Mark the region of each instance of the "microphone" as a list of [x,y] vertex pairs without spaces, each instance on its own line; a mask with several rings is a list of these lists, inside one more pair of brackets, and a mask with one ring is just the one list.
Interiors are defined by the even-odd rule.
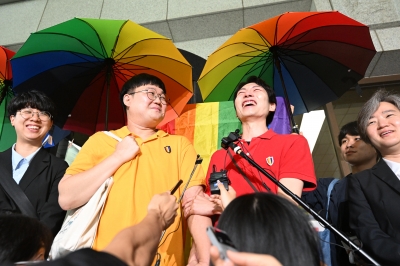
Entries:
[[202,163],[203,160],[199,154],[198,154],[196,158],[195,164],[193,169],[187,182],[180,197],[178,201],[179,204],[180,202],[181,201],[188,186],[188,185],[190,182],[196,169],[197,169],[197,166]]
[[[198,154],[195,162],[194,167],[186,184],[184,188],[182,193],[177,202],[179,204],[181,201],[188,186],[198,165],[202,163],[203,160],[199,154]],[[162,234],[159,241],[160,243],[165,234],[166,230],[163,230]]]
[[240,147],[234,143],[232,142],[227,145],[236,153],[236,154],[241,155],[242,151]]
[[[236,147],[238,146],[233,143],[235,142],[241,138],[241,137],[239,134],[239,129],[236,129],[235,132],[230,132],[230,134],[228,136],[221,139],[221,147],[227,150],[229,147],[233,149],[234,151],[234,147]],[[233,145],[235,146],[232,146]],[[235,152],[236,154],[236,151]]]

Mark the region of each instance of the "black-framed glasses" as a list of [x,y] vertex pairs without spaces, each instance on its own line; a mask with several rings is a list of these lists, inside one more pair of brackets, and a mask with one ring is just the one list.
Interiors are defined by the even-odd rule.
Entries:
[[22,118],[26,119],[30,119],[31,118],[36,114],[37,114],[40,120],[44,122],[48,121],[52,118],[51,114],[45,111],[42,111],[36,112],[31,109],[24,109],[22,110],[16,111],[20,113]]
[[127,94],[132,95],[139,92],[146,92],[147,96],[150,100],[156,100],[156,98],[159,98],[161,103],[164,105],[167,105],[168,101],[168,100],[164,94],[157,94],[155,90],[147,89],[145,90],[143,90],[129,93]]

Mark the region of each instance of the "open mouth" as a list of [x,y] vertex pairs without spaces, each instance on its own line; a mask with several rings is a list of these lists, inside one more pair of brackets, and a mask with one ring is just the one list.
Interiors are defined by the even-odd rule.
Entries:
[[253,100],[247,100],[243,102],[242,107],[253,106],[257,105],[255,104],[257,103]]
[[25,126],[29,129],[34,130],[39,130],[39,126],[29,125]]
[[380,134],[381,137],[383,137],[393,132],[394,131],[388,130],[390,131],[386,131]]

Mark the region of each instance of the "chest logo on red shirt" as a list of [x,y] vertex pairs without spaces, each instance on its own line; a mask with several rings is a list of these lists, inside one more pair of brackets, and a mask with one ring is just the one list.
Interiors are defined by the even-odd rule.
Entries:
[[274,158],[271,156],[270,156],[266,158],[266,163],[270,166],[272,166],[274,163]]
[[169,146],[165,146],[164,149],[167,153],[171,153],[171,147]]

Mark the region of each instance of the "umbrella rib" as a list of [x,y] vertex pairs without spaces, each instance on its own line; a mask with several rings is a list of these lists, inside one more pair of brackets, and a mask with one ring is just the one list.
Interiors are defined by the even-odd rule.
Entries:
[[103,53],[101,56],[104,58],[108,58],[106,57],[107,53],[105,47],[102,40],[99,35],[98,33],[93,26],[86,21],[81,19],[78,19],[82,21],[90,27],[96,35],[98,37],[99,43]]
[[[328,13],[326,12],[322,12],[320,13],[316,13],[303,18],[295,23],[289,30],[287,30],[284,36],[284,37],[287,36],[286,40],[288,40],[291,34],[294,30],[297,25],[304,20],[309,18],[313,16],[320,15],[323,13]],[[280,19],[284,14],[282,14],[279,18],[276,24],[275,38],[278,39],[276,38],[277,34],[277,30],[279,22],[278,22]],[[274,42],[277,43],[277,41]],[[332,11],[327,11],[330,12]]]
[[[117,62],[122,59],[126,58],[128,57],[125,57],[126,54],[138,44],[145,41],[150,40],[167,40],[163,38],[149,38],[147,39],[143,39],[127,47],[119,53],[114,55],[113,58],[120,58],[115,62]],[[113,50],[113,54],[115,51],[116,50]]]
[[[60,35],[68,37],[74,39],[80,43],[93,57],[99,57],[99,56],[104,58],[105,56],[99,52],[91,46],[85,42],[71,35],[61,33],[43,32],[37,32],[33,34],[35,34],[39,35],[43,34],[56,35]],[[104,48],[102,43],[100,39],[100,43],[103,51],[104,53]],[[99,55],[97,56],[91,51],[94,51]],[[64,50],[58,50],[61,51],[66,51]],[[97,33],[96,34],[98,37]]]
[[127,19],[125,22],[124,20],[124,23],[120,26],[118,34],[113,46],[112,51],[111,58],[114,58],[112,59],[116,58],[115,51],[117,44],[120,38],[119,39],[121,32],[122,28],[125,26],[128,21]]
[[[286,71],[291,78],[292,80],[295,84],[296,88],[298,88],[298,84],[297,86],[296,81],[293,77],[283,61],[281,59],[280,62],[281,60],[281,65],[283,65],[287,71]],[[299,91],[299,93],[302,103],[306,103],[305,102],[305,100],[302,94]],[[304,106],[308,112],[311,111],[307,108],[306,104],[304,104]],[[290,99],[288,97],[287,101],[289,102],[290,105]],[[300,65],[304,65],[303,64],[299,62]],[[324,83],[329,87],[325,82]]]

